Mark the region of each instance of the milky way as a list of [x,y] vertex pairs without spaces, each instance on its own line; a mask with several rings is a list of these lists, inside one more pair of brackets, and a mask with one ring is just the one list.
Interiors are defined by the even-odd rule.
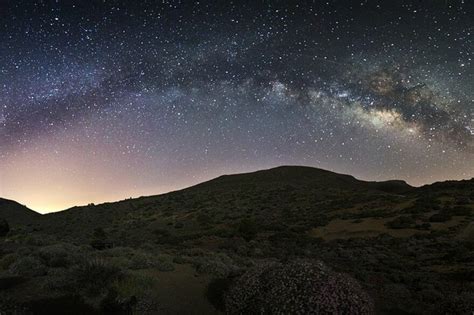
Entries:
[[0,6],[1,23],[0,38],[0,196],[18,200],[40,211],[60,210],[69,206],[159,193],[184,187],[221,174],[247,171],[285,164],[308,165],[354,175],[366,180],[403,179],[416,186],[440,180],[474,177],[474,101],[472,59],[473,4],[468,1],[366,1],[314,1],[310,3],[283,1],[224,2],[158,1],[90,1],[1,1]]

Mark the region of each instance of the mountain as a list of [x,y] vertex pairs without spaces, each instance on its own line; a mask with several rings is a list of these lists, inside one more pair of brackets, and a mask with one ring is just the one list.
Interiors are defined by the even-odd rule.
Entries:
[[0,218],[3,218],[7,220],[9,224],[13,226],[18,225],[26,225],[31,224],[36,222],[40,219],[41,215],[38,213],[30,209],[23,205],[11,200],[0,198]]
[[[474,251],[474,180],[450,181],[415,188],[402,181],[367,182],[345,175],[309,167],[284,166],[250,173],[222,176],[185,189],[161,195],[128,199],[117,202],[78,207],[38,217],[22,208],[12,213],[29,213],[34,219],[28,229],[14,228],[4,241],[10,246],[1,253],[0,267],[11,273],[23,274],[23,283],[6,290],[8,299],[34,309],[37,304],[43,309],[57,303],[80,303],[66,299],[65,293],[82,297],[86,308],[110,301],[111,296],[105,296],[100,303],[88,296],[96,294],[93,284],[113,295],[117,301],[128,301],[132,298],[148,305],[160,304],[158,313],[218,313],[224,309],[222,296],[237,277],[253,266],[275,262],[284,263],[302,260],[322,261],[336,271],[345,273],[356,279],[373,299],[378,314],[410,314],[465,313],[474,307],[473,289]],[[24,300],[39,295],[46,300],[36,301]],[[63,293],[64,300],[55,300],[59,291]],[[179,297],[186,297],[187,305]],[[136,309],[136,313],[148,313]]]
[[352,190],[405,191],[409,190],[413,188],[405,182],[400,180],[385,181],[379,182],[370,182],[359,180],[350,175],[340,174],[325,170],[311,167],[299,166],[281,166],[275,168],[248,173],[231,175],[225,175],[190,188],[192,189],[201,188],[215,188],[219,187],[223,189],[230,187],[249,185],[264,185],[275,186],[290,185],[296,187],[314,187],[348,190]]
[[[370,182],[362,181],[350,176],[310,167],[294,166],[282,166],[275,168],[248,173],[222,176],[188,188],[162,195],[123,200],[119,202],[73,208],[63,211],[45,215],[44,225],[46,230],[58,233],[66,238],[79,239],[99,227],[108,228],[126,224],[127,236],[138,241],[145,237],[151,237],[154,230],[163,224],[158,221],[168,218],[181,222],[178,224],[194,225],[197,217],[209,216],[214,221],[220,219],[230,225],[236,220],[252,214],[266,224],[297,224],[298,220],[312,222],[317,225],[327,220],[326,213],[352,202],[351,207],[377,199],[398,200],[400,193],[414,191],[414,188],[402,181]],[[135,225],[131,226],[128,218],[133,216]]]

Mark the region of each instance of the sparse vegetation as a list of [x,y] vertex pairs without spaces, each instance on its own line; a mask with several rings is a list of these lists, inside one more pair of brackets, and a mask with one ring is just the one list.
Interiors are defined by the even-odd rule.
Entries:
[[[471,263],[474,259],[473,199],[474,181],[442,183],[415,189],[398,183],[383,185],[362,182],[334,174],[295,168],[282,169],[225,177],[181,191],[160,196],[125,200],[117,203],[80,207],[36,219],[31,213],[19,221],[12,216],[6,216],[12,223],[0,248],[0,286],[4,288],[0,297],[6,307],[21,309],[67,302],[88,310],[116,312],[156,313],[164,302],[171,311],[182,303],[165,300],[166,293],[160,288],[172,288],[193,299],[194,304],[204,303],[203,309],[230,313],[259,308],[274,312],[301,306],[303,311],[321,311],[349,313],[371,313],[373,299],[377,313],[461,313],[471,307],[469,298],[474,291]],[[34,293],[39,291],[47,299],[36,305],[20,293],[26,288]],[[258,301],[252,298],[256,291],[262,292]],[[305,294],[299,294],[301,285]]]

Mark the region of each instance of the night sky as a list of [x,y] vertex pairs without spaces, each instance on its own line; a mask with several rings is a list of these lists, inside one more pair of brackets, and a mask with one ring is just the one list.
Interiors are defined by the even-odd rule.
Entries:
[[0,0],[0,196],[13,199],[42,212],[64,209],[71,206],[156,194],[185,187],[222,174],[250,171],[285,164],[313,166],[353,175],[364,180],[404,179],[414,186],[449,179],[474,177],[474,86],[472,62],[474,13],[472,1],[433,0],[429,1],[241,1],[42,1]]

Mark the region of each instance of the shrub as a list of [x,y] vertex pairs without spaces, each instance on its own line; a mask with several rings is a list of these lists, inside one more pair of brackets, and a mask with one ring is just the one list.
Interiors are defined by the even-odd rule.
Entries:
[[47,277],[43,278],[42,287],[47,290],[56,290],[64,292],[65,290],[74,291],[76,290],[73,283],[73,279],[70,271],[66,268],[59,267],[61,268],[55,268],[48,271]]
[[184,256],[178,255],[173,258],[173,263],[178,264],[185,264],[189,262],[189,259],[188,258]]
[[151,268],[156,266],[156,257],[150,254],[138,251],[136,251],[130,260],[130,264],[129,268],[132,269],[142,269]]
[[84,290],[84,294],[90,296],[97,295],[104,291],[107,291],[108,286],[116,280],[120,279],[123,275],[120,269],[116,266],[108,263],[100,259],[93,259],[82,262],[73,269],[72,274],[73,280],[76,288]]
[[458,205],[466,205],[470,204],[470,198],[465,196],[457,198],[456,203]]
[[471,214],[471,210],[469,207],[463,206],[456,206],[449,210],[449,212],[450,214],[456,216],[468,216]]
[[68,244],[54,244],[56,245],[51,245],[40,248],[38,252],[39,257],[44,260],[47,266],[52,267],[66,267],[70,265],[75,261],[73,255],[79,250],[76,247]]
[[32,277],[41,276],[46,274],[47,270],[46,266],[42,263],[40,259],[30,256],[25,256],[27,257],[22,257],[18,259],[10,265],[9,270],[12,274],[20,275],[21,276]]
[[156,267],[159,271],[164,271],[162,272],[168,271],[172,271],[175,269],[174,265],[170,256],[166,255],[158,255],[158,256],[155,263]]
[[298,261],[286,264],[277,263],[261,265],[251,269],[237,279],[225,296],[225,311],[230,314],[254,313],[275,314],[289,313],[312,314],[374,314],[374,307],[370,298],[356,281],[347,275],[336,273],[332,271],[320,262],[314,263],[307,261]]
[[232,265],[229,265],[224,262],[220,260],[216,260],[211,258],[201,258],[201,259],[193,261],[193,265],[197,268],[195,269],[200,273],[208,274],[221,277],[224,277],[230,274],[234,269]]
[[124,299],[129,298],[133,296],[140,296],[147,295],[152,289],[155,281],[153,277],[145,275],[139,274],[128,274],[122,278],[113,282],[111,288],[117,293],[119,298]]
[[200,213],[197,217],[197,221],[200,225],[204,226],[212,223],[213,222],[212,217],[207,214],[203,213]]
[[429,230],[431,228],[431,224],[426,222],[419,225],[416,225],[416,228],[422,230]]
[[211,280],[206,289],[206,296],[210,303],[220,311],[223,312],[225,311],[225,292],[227,292],[230,287],[233,278],[229,277],[227,278],[219,278]]
[[459,294],[447,296],[441,303],[438,310],[440,314],[463,314],[470,315],[474,309],[474,298],[471,292],[463,292]]
[[25,237],[24,242],[26,245],[33,246],[43,246],[48,245],[50,240],[41,235],[29,235]]
[[450,214],[446,212],[440,212],[436,214],[433,214],[429,219],[430,222],[444,222],[448,221],[452,218],[451,214]]
[[107,239],[107,235],[104,230],[103,228],[99,227],[95,229],[94,230],[90,244],[94,249],[101,250],[107,249],[113,247],[113,244]]
[[258,227],[255,221],[251,219],[246,218],[241,220],[238,227],[238,231],[241,236],[247,241],[254,239],[258,232]]
[[14,253],[11,253],[4,256],[0,259],[0,268],[4,270],[8,270],[11,264],[15,262],[18,258],[18,255]]
[[415,220],[411,217],[407,216],[400,216],[393,220],[386,223],[386,226],[392,229],[399,229],[410,228],[415,224]]
[[107,235],[106,234],[103,228],[99,227],[98,227],[94,229],[93,236],[94,239],[105,239]]
[[5,219],[1,218],[0,219],[0,237],[3,237],[7,235],[10,230],[9,224],[8,223]]
[[153,232],[156,236],[161,237],[167,237],[171,236],[171,232],[165,229],[155,229]]

